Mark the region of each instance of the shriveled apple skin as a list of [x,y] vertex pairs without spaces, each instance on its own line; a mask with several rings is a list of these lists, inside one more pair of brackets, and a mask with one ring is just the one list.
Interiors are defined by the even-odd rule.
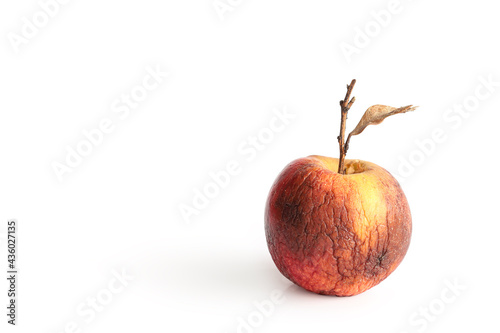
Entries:
[[408,249],[411,236],[411,215],[407,200],[399,184],[389,172],[373,163],[362,161],[346,160],[346,166],[352,174],[342,175],[337,173],[338,159],[319,156],[311,156],[293,161],[280,174],[271,188],[266,205],[265,216],[265,229],[268,246],[274,262],[282,274],[296,284],[310,291],[320,294],[343,296],[352,296],[363,292],[383,281],[400,264]]

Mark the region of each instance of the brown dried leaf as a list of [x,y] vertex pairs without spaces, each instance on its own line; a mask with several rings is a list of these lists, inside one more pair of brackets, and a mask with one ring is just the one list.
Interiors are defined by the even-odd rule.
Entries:
[[356,127],[349,135],[350,136],[357,135],[363,132],[363,131],[367,126],[380,124],[384,119],[392,115],[396,114],[403,113],[415,110],[417,106],[410,105],[398,108],[382,105],[373,105],[367,109],[360,121]]

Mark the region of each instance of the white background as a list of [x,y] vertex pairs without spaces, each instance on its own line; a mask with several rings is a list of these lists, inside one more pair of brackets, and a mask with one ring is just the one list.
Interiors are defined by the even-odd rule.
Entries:
[[[411,332],[498,331],[498,198],[498,134],[500,103],[498,12],[492,1],[400,1],[396,11],[380,25],[372,14],[392,8],[389,1],[223,1],[233,7],[221,16],[210,1],[96,0],[68,1],[35,33],[15,48],[11,36],[22,36],[24,26],[43,10],[36,0],[3,1],[0,6],[0,139],[1,233],[5,232],[8,218],[19,220],[19,289],[18,327],[6,325],[7,283],[1,279],[1,331],[38,332],[297,332],[327,330],[334,332]],[[347,158],[359,158],[383,166],[400,179],[412,210],[414,231],[409,252],[400,267],[381,284],[358,296],[346,298],[321,296],[306,292],[283,278],[272,262],[265,240],[263,214],[265,200],[272,182],[287,162],[313,154],[338,156],[339,100],[344,97],[346,83],[356,77],[355,98],[347,126],[350,131],[370,104],[419,105],[418,111],[393,117],[353,138]],[[182,204],[191,205],[196,192],[212,181],[208,173],[222,171],[231,160],[237,160],[240,172],[188,222],[179,211]],[[59,180],[53,163],[65,163],[68,146],[74,149],[86,138],[81,132],[96,129],[104,118],[112,120],[114,127],[82,162]],[[113,103],[142,83],[148,67],[170,73],[124,120],[113,109]],[[296,116],[253,155],[240,153],[238,146],[249,147],[248,137],[266,132],[278,108]],[[134,278],[113,295],[106,288],[122,270]],[[261,313],[255,302],[269,305],[273,292],[282,293],[281,302]],[[96,312],[86,304],[95,297],[106,303]],[[5,238],[1,240],[2,270],[6,270]],[[349,44],[358,52],[347,57],[340,47]],[[453,293],[447,285],[455,283],[465,287]],[[440,133],[440,142],[429,143],[435,132]],[[359,34],[368,28],[368,41]]]

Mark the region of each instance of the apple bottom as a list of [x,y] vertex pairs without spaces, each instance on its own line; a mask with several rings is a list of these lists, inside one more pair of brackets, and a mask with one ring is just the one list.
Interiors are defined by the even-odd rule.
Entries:
[[352,296],[363,292],[383,281],[400,263],[408,250],[411,234],[411,215],[407,200],[398,182],[384,169],[372,163],[358,160],[345,160],[347,175],[337,173],[338,159],[318,156],[312,156],[293,161],[280,174],[272,187],[266,204],[265,223],[267,243],[274,262],[282,274],[296,284],[307,290],[320,294],[342,296]]

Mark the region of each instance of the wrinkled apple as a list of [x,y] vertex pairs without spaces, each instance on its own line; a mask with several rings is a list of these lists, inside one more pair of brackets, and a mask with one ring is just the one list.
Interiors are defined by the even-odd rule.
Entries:
[[370,124],[377,124],[390,115],[415,110],[412,106],[397,108],[376,105],[368,109],[358,125],[344,142],[345,124],[347,113],[355,99],[348,100],[356,80],[352,81],[342,105],[341,132],[339,137],[340,159],[313,155],[293,161],[281,172],[270,190],[265,209],[265,229],[267,242],[272,258],[280,272],[291,281],[307,290],[320,294],[342,296],[350,296],[362,293],[384,280],[401,262],[409,247],[412,227],[410,209],[406,198],[398,182],[388,171],[372,163],[359,160],[344,160],[351,136],[359,134]]

